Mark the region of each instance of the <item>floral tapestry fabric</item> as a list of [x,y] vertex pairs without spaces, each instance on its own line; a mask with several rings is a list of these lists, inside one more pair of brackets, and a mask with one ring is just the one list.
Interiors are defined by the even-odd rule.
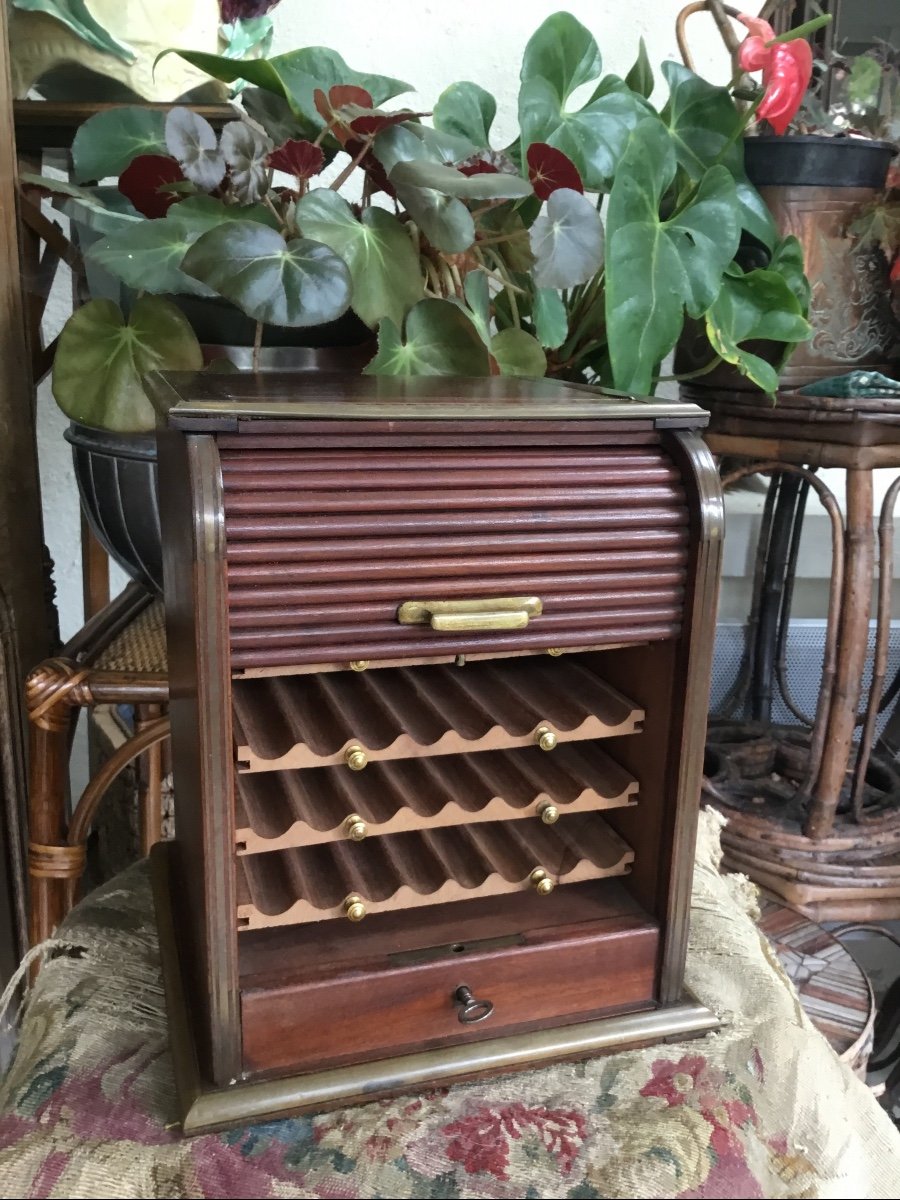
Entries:
[[753,891],[742,878],[718,875],[718,818],[704,813],[695,878],[688,981],[693,991],[723,1017],[722,1031],[691,1042],[653,1047],[374,1103],[318,1116],[298,1118],[185,1140],[179,1136],[146,868],[139,864],[87,898],[69,917],[26,1005],[19,1051],[0,1089],[0,1195],[7,1197],[422,1197],[682,1197],[886,1197],[900,1195],[900,1138],[867,1089],[837,1058],[806,1018],[773,953],[753,925]]

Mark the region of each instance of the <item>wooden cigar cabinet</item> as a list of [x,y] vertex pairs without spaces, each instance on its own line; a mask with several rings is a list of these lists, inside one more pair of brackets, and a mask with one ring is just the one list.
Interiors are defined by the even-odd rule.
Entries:
[[697,1033],[715,1026],[713,1015],[684,993],[683,978],[722,528],[719,478],[698,433],[707,416],[692,405],[610,395],[544,380],[197,374],[156,377],[153,386],[172,408],[159,444],[176,804],[176,839],[153,853],[156,902],[184,1131],[192,1133]]

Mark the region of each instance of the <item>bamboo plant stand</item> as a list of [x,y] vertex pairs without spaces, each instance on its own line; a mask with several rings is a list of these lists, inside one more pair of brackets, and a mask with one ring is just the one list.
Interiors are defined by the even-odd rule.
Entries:
[[[134,583],[96,616],[64,647],[60,655],[42,662],[30,673],[26,685],[26,706],[30,724],[30,757],[28,809],[28,866],[30,901],[29,933],[32,946],[49,937],[74,904],[85,865],[86,843],[96,811],[107,789],[122,769],[137,758],[139,762],[139,812],[141,851],[146,854],[161,837],[162,750],[169,731],[167,708],[169,695],[162,605]],[[135,706],[135,730],[93,777],[69,815],[68,765],[77,710],[103,704],[130,704]]]
[[[775,406],[766,406],[751,393],[715,393],[687,387],[684,394],[708,407],[712,416],[705,437],[714,455],[740,461],[723,479],[726,488],[751,473],[766,473],[815,491],[830,518],[832,566],[822,680],[815,714],[803,714],[792,700],[785,676],[784,648],[791,601],[791,563],[799,543],[802,507],[792,507],[780,550],[772,551],[779,532],[764,529],[761,555],[770,575],[757,574],[759,588],[774,587],[777,604],[768,648],[760,646],[758,589],[749,627],[748,656],[765,655],[786,704],[802,724],[773,728],[764,707],[748,721],[712,722],[708,740],[705,793],[730,819],[722,835],[726,866],[747,873],[754,881],[816,919],[892,919],[900,917],[900,774],[895,761],[897,747],[875,737],[885,684],[893,571],[893,518],[900,478],[887,490],[875,538],[872,470],[883,467],[900,468],[900,402],[894,399],[836,399],[781,393]],[[867,656],[877,541],[878,549],[877,617],[871,684],[864,699],[862,682]],[[816,472],[819,467],[839,467],[846,472],[846,513]]]

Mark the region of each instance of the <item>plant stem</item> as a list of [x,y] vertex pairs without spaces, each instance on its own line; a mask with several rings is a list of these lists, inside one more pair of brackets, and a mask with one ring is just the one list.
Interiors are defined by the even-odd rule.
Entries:
[[656,376],[654,380],[654,385],[663,382],[686,382],[706,375],[712,372],[718,365],[724,361],[722,357],[717,354],[711,361],[702,367],[690,372],[684,373],[660,376]]
[[833,15],[829,13],[818,16],[766,42],[765,47],[770,47],[803,38],[831,23],[833,19]]
[[263,332],[263,323],[257,320],[256,324],[252,357],[252,371],[257,374],[260,370],[260,361],[261,347]]
[[357,154],[335,179],[330,186],[331,190],[338,191],[349,178],[353,171],[358,167],[362,160],[369,151],[374,141],[374,137],[368,137]]
[[528,236],[530,231],[528,230],[520,230],[509,234],[500,234],[485,238],[479,238],[476,244],[479,246],[485,246],[508,242]]

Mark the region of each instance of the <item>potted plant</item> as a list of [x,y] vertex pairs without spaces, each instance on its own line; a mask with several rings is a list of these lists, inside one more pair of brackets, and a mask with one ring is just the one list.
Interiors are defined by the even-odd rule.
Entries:
[[[814,52],[804,39],[780,44],[770,24],[722,5],[725,13],[748,28],[750,34],[734,51],[736,71],[763,71],[764,82],[776,70],[770,56],[779,48],[788,60],[781,67],[774,108],[762,103],[753,112],[743,147],[747,173],[770,209],[781,234],[795,234],[803,248],[805,267],[811,282],[810,317],[814,335],[793,356],[781,374],[781,387],[792,388],[860,368],[887,372],[900,347],[900,329],[892,313],[888,278],[891,260],[883,253],[878,240],[857,235],[864,214],[884,204],[886,181],[900,126],[900,61],[894,49],[884,45],[852,58],[821,48]],[[707,354],[702,335],[684,343],[676,362],[677,369],[690,372]],[[713,388],[749,389],[753,382],[718,370],[702,382]]]
[[[681,332],[686,313],[706,323],[718,358],[732,363],[766,391],[774,391],[778,373],[746,348],[754,338],[769,336],[788,348],[807,337],[802,263],[795,239],[779,239],[767,209],[744,173],[741,142],[744,117],[730,94],[673,62],[662,65],[670,97],[659,110],[649,102],[655,81],[643,47],[626,79],[604,73],[597,42],[573,16],[559,12],[544,22],[525,47],[519,97],[519,138],[501,149],[490,140],[495,98],[472,81],[454,84],[437,99],[432,115],[382,107],[408,86],[396,80],[354,72],[333,52],[316,47],[249,63],[184,51],[182,57],[226,83],[245,78],[244,115],[217,134],[193,113],[176,109],[155,129],[132,109],[127,138],[113,138],[89,121],[80,132],[81,178],[119,175],[117,200],[92,188],[70,188],[63,206],[77,205],[102,235],[87,251],[86,262],[145,294],[125,314],[110,300],[95,299],[74,313],[61,336],[53,377],[56,398],[71,418],[118,429],[149,429],[157,417],[140,384],[147,367],[200,366],[201,351],[174,296],[224,299],[254,322],[257,353],[267,325],[320,331],[349,310],[378,340],[365,369],[372,374],[546,375],[648,394]],[[735,259],[745,233],[761,247],[757,266],[742,265]],[[571,94],[586,83],[592,92],[581,108],[569,108]],[[89,171],[82,160],[89,148],[95,159]]]

